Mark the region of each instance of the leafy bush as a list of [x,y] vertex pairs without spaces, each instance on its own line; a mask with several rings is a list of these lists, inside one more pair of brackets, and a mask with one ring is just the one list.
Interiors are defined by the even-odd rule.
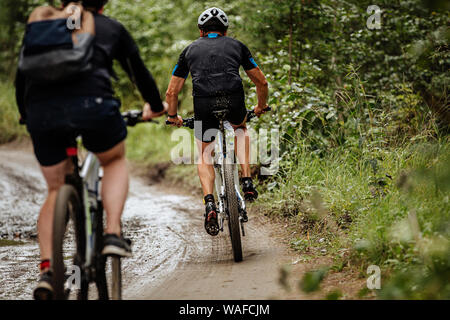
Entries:
[[0,143],[4,143],[9,142],[13,140],[26,134],[25,126],[19,126],[19,120],[20,116],[17,110],[17,105],[16,107],[14,88],[11,83],[0,82]]

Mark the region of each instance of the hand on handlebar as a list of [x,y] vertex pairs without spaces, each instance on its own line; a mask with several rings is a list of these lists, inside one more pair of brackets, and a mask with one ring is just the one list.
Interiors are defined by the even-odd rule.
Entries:
[[170,123],[171,126],[175,126],[180,127],[183,125],[183,118],[179,115],[178,114],[176,118],[172,118],[168,117],[167,120],[168,125]]
[[259,105],[254,108],[255,115],[259,118],[260,116],[268,111],[268,105],[267,105],[263,107],[260,107]]
[[159,112],[155,112],[151,110],[151,107],[149,103],[145,103],[143,109],[142,119],[145,121],[147,121],[151,119],[159,117],[167,113],[168,108],[168,104],[165,102],[163,102],[163,110]]

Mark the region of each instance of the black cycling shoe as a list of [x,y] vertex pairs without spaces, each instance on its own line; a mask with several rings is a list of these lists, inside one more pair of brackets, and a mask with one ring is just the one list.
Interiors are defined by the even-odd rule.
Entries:
[[244,197],[246,201],[251,202],[255,201],[258,197],[258,193],[255,188],[251,179],[249,178],[243,178],[242,181],[242,189],[244,193]]
[[38,285],[33,292],[33,296],[35,300],[52,300],[53,298],[53,292],[54,294],[52,283],[52,272],[48,271],[40,275],[41,276]]
[[219,232],[219,228],[217,216],[217,212],[216,207],[214,202],[208,202],[206,203],[205,224],[205,228],[208,234],[212,236],[217,236]]
[[123,257],[132,257],[131,250],[131,242],[129,239],[125,239],[114,234],[106,234],[104,237],[104,247],[102,253],[104,255],[109,256],[113,255]]

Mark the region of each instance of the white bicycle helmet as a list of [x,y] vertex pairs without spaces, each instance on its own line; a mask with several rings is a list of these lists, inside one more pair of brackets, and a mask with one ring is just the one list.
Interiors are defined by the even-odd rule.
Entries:
[[198,26],[201,30],[202,29],[209,26],[218,26],[222,28],[227,29],[229,25],[229,21],[227,16],[225,12],[218,8],[214,7],[206,10],[199,16],[198,21]]

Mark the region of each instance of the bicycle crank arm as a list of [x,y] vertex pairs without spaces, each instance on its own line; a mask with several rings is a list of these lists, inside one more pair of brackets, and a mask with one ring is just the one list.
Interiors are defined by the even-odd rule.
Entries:
[[244,219],[241,217],[239,217],[239,220],[241,228],[242,236],[245,237],[245,235],[244,222],[242,220]]

